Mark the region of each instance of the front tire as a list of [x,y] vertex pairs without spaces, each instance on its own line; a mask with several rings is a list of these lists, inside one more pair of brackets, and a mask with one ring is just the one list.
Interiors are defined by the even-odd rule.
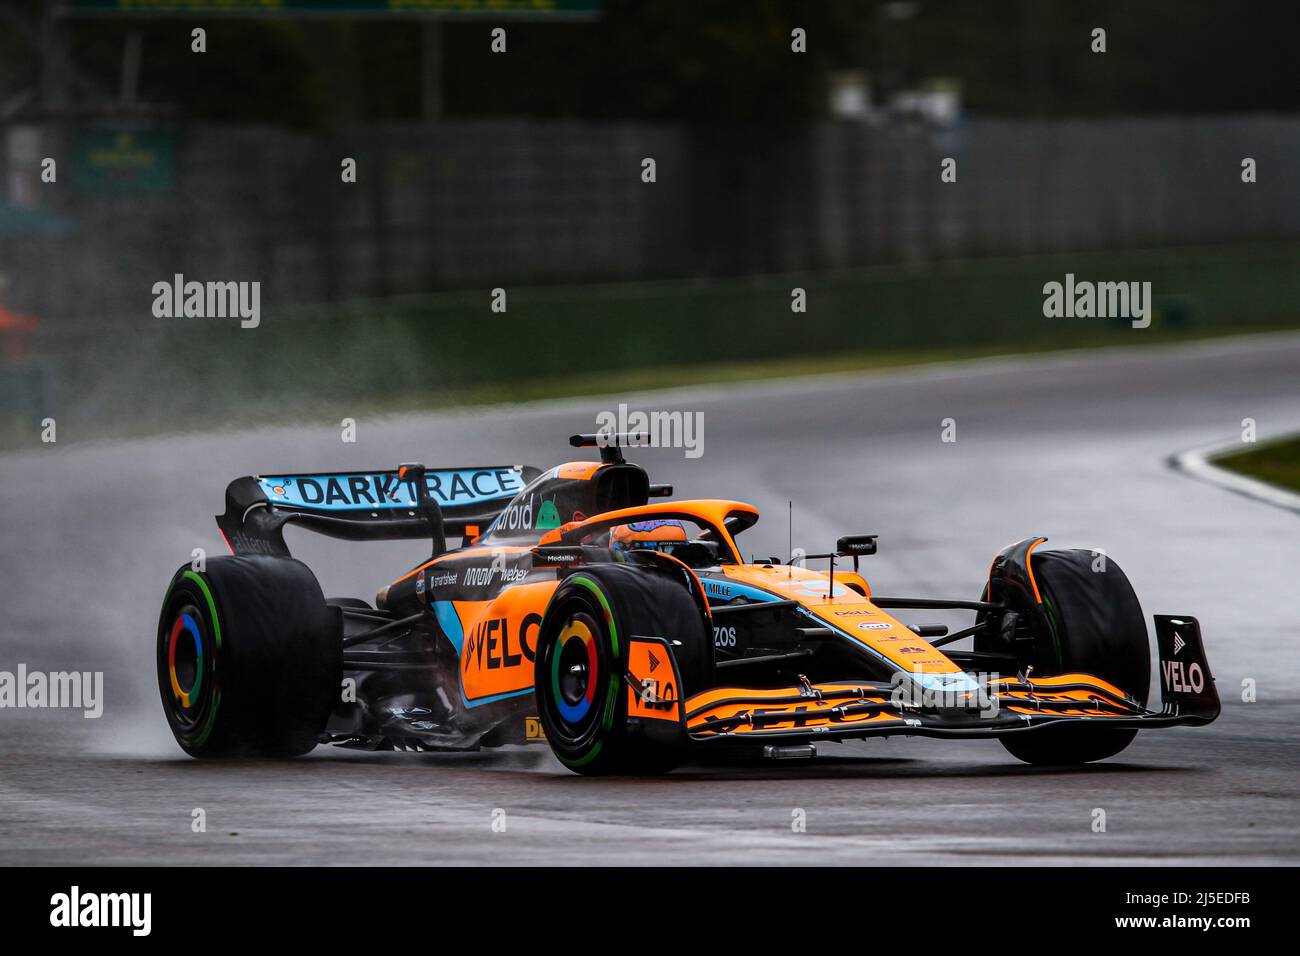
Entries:
[[585,775],[666,773],[681,762],[681,746],[650,737],[629,726],[627,668],[630,636],[658,636],[669,640],[683,683],[678,695],[698,687],[710,663],[711,641],[698,607],[684,587],[663,575],[635,566],[603,565],[586,567],[568,576],[555,590],[541,627],[535,661],[535,695],[540,718],[553,753],[569,769]]
[[342,679],[341,615],[328,607],[313,573],[297,560],[259,556],[211,558],[202,572],[183,565],[172,579],[160,615],[157,640],[157,675],[163,708],[175,738],[185,752],[197,758],[240,756],[291,757],[311,751],[324,728]]
[[[1102,678],[1145,706],[1150,680],[1150,652],[1144,615],[1136,594],[1120,566],[1106,557],[1103,570],[1093,570],[1098,556],[1087,550],[1059,550],[1033,553],[1030,559],[1048,622],[1047,632],[1036,636],[1034,652],[1037,676],[1079,672]],[[1074,765],[1105,759],[1123,751],[1135,738],[1137,731],[1074,723],[1018,732],[999,738],[1005,748],[1018,759],[1034,765]]]

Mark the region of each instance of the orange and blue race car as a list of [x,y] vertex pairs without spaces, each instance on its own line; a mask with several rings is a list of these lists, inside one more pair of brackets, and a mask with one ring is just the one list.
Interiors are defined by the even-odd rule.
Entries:
[[[158,627],[156,668],[163,707],[178,744],[194,757],[303,755],[322,742],[372,750],[464,750],[545,741],[564,766],[581,773],[658,773],[729,749],[780,759],[812,756],[816,742],[894,735],[999,739],[1013,756],[1034,764],[1074,764],[1115,756],[1143,729],[1212,722],[1220,708],[1196,619],[1185,614],[1154,617],[1162,705],[1148,705],[1151,660],[1145,617],[1124,571],[1096,551],[1041,549],[1042,536],[1009,545],[994,557],[978,601],[888,597],[873,593],[860,567],[878,549],[875,535],[845,535],[830,552],[803,558],[828,564],[823,571],[775,558],[745,562],[735,540],[760,518],[754,506],[727,499],[679,500],[622,455],[636,435],[577,435],[571,445],[599,448],[600,461],[572,461],[543,472],[524,466],[429,469],[416,463],[374,472],[254,475],[233,480],[217,523],[233,554],[179,569],[166,592]],[[290,524],[346,540],[428,538],[432,556],[368,600],[325,597],[312,571],[290,555],[282,532]],[[969,610],[974,623],[950,633],[945,625],[902,623],[892,611]]]

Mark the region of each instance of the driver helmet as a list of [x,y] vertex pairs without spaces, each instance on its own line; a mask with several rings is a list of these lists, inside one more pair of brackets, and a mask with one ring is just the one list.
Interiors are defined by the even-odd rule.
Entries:
[[687,542],[689,538],[685,527],[681,521],[674,519],[656,519],[615,526],[610,533],[610,547],[616,554],[634,550],[651,550],[670,553],[674,546]]

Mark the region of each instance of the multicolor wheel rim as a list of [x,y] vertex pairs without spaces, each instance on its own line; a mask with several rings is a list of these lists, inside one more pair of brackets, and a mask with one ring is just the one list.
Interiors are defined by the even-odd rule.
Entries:
[[199,623],[199,611],[192,605],[186,605],[179,610],[170,629],[167,656],[169,681],[173,696],[183,711],[190,711],[198,704],[203,683],[204,663],[203,639]]
[[222,696],[220,659],[222,652],[222,632],[212,591],[203,577],[191,570],[183,570],[174,582],[160,616],[156,648],[157,680],[162,703],[172,730],[180,744],[192,753],[204,746],[215,729]]
[[595,697],[600,680],[597,640],[598,625],[587,613],[577,612],[567,621],[558,638],[555,651],[552,657],[550,678],[552,695],[561,718],[571,726],[578,728],[592,716]]

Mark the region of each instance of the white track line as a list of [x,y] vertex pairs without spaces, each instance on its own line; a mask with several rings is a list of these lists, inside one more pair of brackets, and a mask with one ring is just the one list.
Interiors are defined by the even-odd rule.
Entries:
[[[1198,447],[1172,455],[1166,461],[1170,467],[1193,478],[1211,483],[1240,495],[1300,514],[1300,495],[1278,487],[1216,466],[1212,460],[1233,451],[1242,451],[1243,442],[1239,438]],[[1274,440],[1291,436],[1287,435]]]

